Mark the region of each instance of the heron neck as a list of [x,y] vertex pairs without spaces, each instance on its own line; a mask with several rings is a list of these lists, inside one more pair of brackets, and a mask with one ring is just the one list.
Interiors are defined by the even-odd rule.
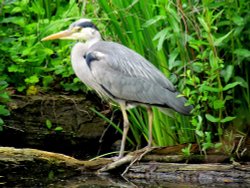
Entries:
[[100,39],[94,38],[96,39],[93,39],[86,41],[87,46],[90,47],[96,43],[102,40]]
[[102,39],[102,38],[99,32],[97,32],[94,38],[92,38],[88,39],[85,43],[86,43],[88,47],[90,47],[96,43],[103,40]]

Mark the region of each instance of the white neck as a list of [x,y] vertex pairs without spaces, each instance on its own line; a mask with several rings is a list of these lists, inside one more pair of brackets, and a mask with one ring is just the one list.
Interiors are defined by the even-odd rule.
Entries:
[[88,48],[89,48],[96,43],[100,41],[102,41],[101,35],[100,37],[93,38],[88,40],[85,42],[86,46],[88,46]]
[[86,45],[88,49],[89,48],[94,44],[102,40],[102,38],[98,30],[94,30],[91,28],[87,28],[83,30],[83,37],[84,35],[83,39],[86,41],[81,43],[85,43],[85,47]]

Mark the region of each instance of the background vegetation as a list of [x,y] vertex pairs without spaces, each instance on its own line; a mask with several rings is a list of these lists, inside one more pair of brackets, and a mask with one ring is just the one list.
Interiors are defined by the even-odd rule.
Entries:
[[[66,28],[73,21],[83,17],[91,18],[98,27],[105,40],[111,40],[119,42],[137,51],[158,67],[178,88],[189,100],[189,104],[195,106],[192,117],[184,117],[176,114],[176,119],[171,118],[154,109],[154,145],[171,145],[179,143],[186,143],[197,142],[202,152],[206,153],[207,148],[217,148],[227,143],[228,147],[223,147],[229,155],[233,148],[234,140],[237,136],[245,137],[249,131],[250,118],[249,63],[250,55],[249,46],[250,2],[245,0],[229,0],[221,1],[203,0],[199,1],[191,0],[176,1],[160,0],[108,0],[77,1],[55,0],[3,0],[0,9],[0,36],[1,42],[0,55],[0,127],[4,124],[1,117],[10,113],[4,104],[9,100],[8,94],[18,93],[30,95],[47,92],[59,92],[66,91],[71,93],[86,92],[87,88],[76,78],[70,65],[69,55],[73,42],[66,41],[40,42],[42,37]],[[132,131],[136,145],[140,145],[143,138],[147,140],[147,115],[144,108],[138,108],[130,111],[130,120],[132,124]]]

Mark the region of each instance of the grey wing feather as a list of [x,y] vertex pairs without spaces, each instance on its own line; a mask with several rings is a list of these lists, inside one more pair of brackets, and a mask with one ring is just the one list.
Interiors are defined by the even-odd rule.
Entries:
[[107,42],[101,42],[105,45],[99,45],[90,49],[87,56],[90,56],[92,61],[86,63],[91,67],[91,71],[95,80],[103,89],[102,93],[105,93],[116,100],[124,100],[130,103],[135,103],[165,107],[170,107],[181,113],[186,114],[190,113],[190,108],[184,106],[186,99],[183,97],[177,98],[178,93],[170,81],[160,72],[146,60],[142,57],[131,50],[116,43],[108,43],[113,49],[109,47],[104,48]]
[[133,77],[141,77],[161,85],[163,87],[172,91],[176,90],[172,83],[153,65],[143,57],[137,53],[126,47],[117,43],[111,42],[101,41],[92,46],[89,51],[97,51],[101,53],[106,55],[105,58],[106,61],[104,63],[111,67],[115,70],[122,73],[129,75]]

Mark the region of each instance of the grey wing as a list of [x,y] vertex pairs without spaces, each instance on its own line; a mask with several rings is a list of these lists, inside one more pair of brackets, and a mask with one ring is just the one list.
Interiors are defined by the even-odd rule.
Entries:
[[[104,93],[115,100],[124,100],[130,103],[136,103],[149,105],[153,105],[163,107],[170,107],[181,113],[188,114],[190,110],[185,107],[184,104],[187,100],[183,97],[177,98],[178,92],[176,92],[174,87],[171,82],[167,80],[164,76],[154,71],[158,71],[156,68],[151,70],[150,66],[141,66],[144,64],[139,64],[139,67],[131,67],[132,62],[125,61],[123,56],[120,56],[121,51],[117,52],[117,48],[112,51],[118,53],[105,53],[105,51],[96,49],[89,52],[86,57],[86,61],[96,82],[99,84],[102,89],[101,93]],[[131,58],[134,55],[128,54]],[[131,60],[135,60],[133,57]]]
[[174,91],[176,90],[172,83],[153,65],[143,57],[137,53],[130,49],[120,44],[112,42],[100,41],[102,42],[99,42],[90,49],[90,51],[97,51],[103,54],[105,54],[105,61],[104,63],[111,67],[115,70],[124,74],[128,75],[132,77],[140,77],[156,83],[169,90]]

